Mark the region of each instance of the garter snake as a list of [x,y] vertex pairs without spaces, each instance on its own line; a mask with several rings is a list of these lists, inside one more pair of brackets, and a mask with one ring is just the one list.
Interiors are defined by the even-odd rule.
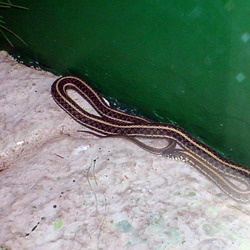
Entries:
[[[239,202],[245,203],[250,202],[250,169],[228,160],[203,143],[194,138],[188,133],[179,127],[174,125],[152,122],[146,119],[119,111],[110,107],[96,91],[79,78],[71,76],[66,76],[58,79],[52,84],[51,91],[53,97],[56,103],[80,124],[105,136],[110,136],[123,137],[129,139],[141,147],[153,153],[161,154],[162,156],[186,162],[193,166],[217,185],[221,190],[234,199]],[[161,149],[157,149],[149,146],[137,140],[133,137],[164,138],[169,141],[169,146]],[[69,89],[76,91],[81,96],[88,101],[93,108],[97,111],[98,115],[92,114],[86,111],[71,98],[68,94]],[[177,149],[176,145],[180,146]],[[243,184],[244,188],[240,186]]]

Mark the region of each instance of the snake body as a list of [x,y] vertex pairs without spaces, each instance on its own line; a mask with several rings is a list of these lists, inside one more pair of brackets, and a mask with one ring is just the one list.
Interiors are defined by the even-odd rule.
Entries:
[[[206,145],[193,137],[188,133],[179,127],[173,125],[154,122],[141,117],[125,113],[110,107],[96,91],[79,78],[71,76],[66,76],[58,79],[52,84],[51,91],[53,97],[57,104],[79,123],[88,128],[105,136],[120,136],[131,140],[139,146],[150,152],[160,154],[165,157],[183,161],[188,163],[193,166],[217,185],[223,191],[228,195],[239,202],[246,203],[250,201],[250,169],[228,160]],[[160,149],[155,149],[140,142],[134,137],[163,138],[167,139],[170,143],[167,147]],[[86,111],[71,98],[68,93],[69,89],[76,91],[81,96],[95,109],[98,115],[92,114]],[[244,187],[240,187],[242,183]]]

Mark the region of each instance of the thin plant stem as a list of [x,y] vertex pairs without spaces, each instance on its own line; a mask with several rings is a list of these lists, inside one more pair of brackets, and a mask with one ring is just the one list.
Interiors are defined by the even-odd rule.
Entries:
[[[12,35],[22,42],[24,44],[27,46],[27,45],[24,41],[24,40],[11,30],[4,26],[5,22],[2,20],[3,18],[4,17],[0,16],[0,32],[9,44],[13,47],[13,45],[9,38],[7,37],[6,32]],[[0,8],[15,8],[19,9],[28,10],[28,8],[21,6],[12,4],[9,0],[5,1],[7,2],[0,1]]]

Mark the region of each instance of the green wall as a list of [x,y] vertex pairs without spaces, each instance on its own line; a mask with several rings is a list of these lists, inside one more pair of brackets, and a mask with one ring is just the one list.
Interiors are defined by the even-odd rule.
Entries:
[[250,111],[250,2],[245,0],[238,1],[206,0],[202,1],[192,0],[151,0],[136,1],[104,0],[81,0],[61,1],[57,0],[29,1],[13,1],[13,3],[25,6],[30,10],[1,9],[1,15],[5,16],[6,25],[21,37],[29,46],[24,45],[14,38],[10,37],[16,47],[12,48],[1,37],[1,48],[21,57],[27,63],[36,61],[58,74],[80,76],[99,90],[105,96],[116,99],[131,109],[137,109],[139,113],[152,119],[163,122],[174,122],[234,161],[250,166]]

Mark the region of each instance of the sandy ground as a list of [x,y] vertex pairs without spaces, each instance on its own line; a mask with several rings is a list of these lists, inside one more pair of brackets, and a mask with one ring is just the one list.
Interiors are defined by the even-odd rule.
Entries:
[[22,249],[43,250],[68,249],[72,250],[85,249],[186,249],[229,249],[246,250],[250,249],[250,205],[239,204],[225,195],[213,184],[191,166],[148,153],[125,139],[119,138],[100,139],[88,134],[76,132],[83,128],[57,106],[50,94],[50,86],[57,77],[48,72],[33,69],[17,63],[5,52],[0,52],[0,185],[0,249]]

